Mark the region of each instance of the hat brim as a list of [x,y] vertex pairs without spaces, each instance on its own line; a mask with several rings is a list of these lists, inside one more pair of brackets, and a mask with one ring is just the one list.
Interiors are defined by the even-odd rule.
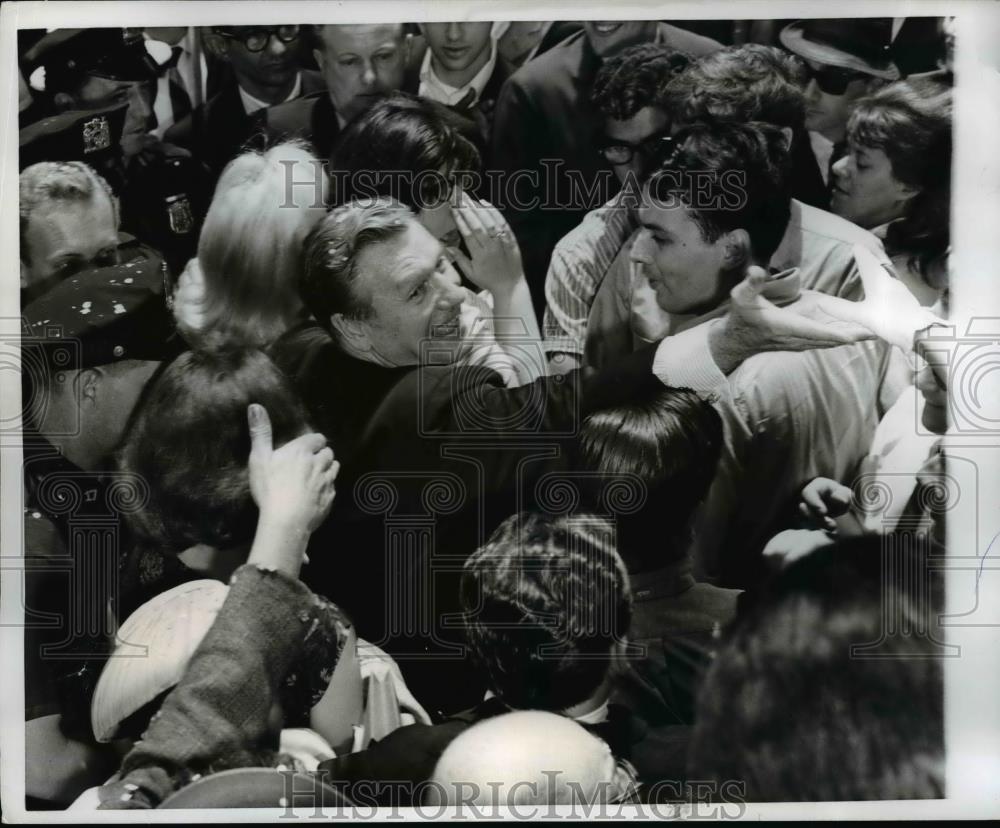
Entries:
[[858,56],[829,45],[808,39],[804,31],[804,21],[797,21],[783,28],[779,35],[780,40],[783,46],[803,58],[821,63],[855,71],[885,80],[896,80],[900,78],[899,70],[889,61],[885,66],[878,66]]

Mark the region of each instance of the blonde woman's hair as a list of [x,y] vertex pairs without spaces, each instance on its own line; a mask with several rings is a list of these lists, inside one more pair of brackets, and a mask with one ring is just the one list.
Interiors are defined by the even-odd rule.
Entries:
[[204,279],[202,329],[184,332],[202,343],[264,347],[282,335],[303,308],[297,290],[304,238],[325,213],[326,173],[320,161],[301,143],[292,141],[279,144],[264,152],[249,151],[233,159],[222,173],[204,223],[198,247],[198,260]]

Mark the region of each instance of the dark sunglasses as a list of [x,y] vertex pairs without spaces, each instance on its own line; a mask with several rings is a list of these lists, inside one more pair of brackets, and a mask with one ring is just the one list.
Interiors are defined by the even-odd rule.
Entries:
[[282,43],[287,44],[294,42],[300,36],[300,27],[296,25],[285,25],[285,26],[257,29],[247,33],[238,34],[225,31],[217,31],[221,36],[241,42],[250,53],[262,52],[267,46],[272,36],[276,36]]
[[826,66],[816,69],[807,66],[810,78],[814,79],[820,91],[826,94],[839,96],[845,94],[848,86],[853,80],[866,78],[865,74],[839,68]]

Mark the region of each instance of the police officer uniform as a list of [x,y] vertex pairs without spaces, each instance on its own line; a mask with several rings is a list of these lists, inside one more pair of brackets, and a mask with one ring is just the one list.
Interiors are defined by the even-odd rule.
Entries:
[[34,420],[44,408],[50,379],[62,372],[112,364],[124,360],[167,360],[181,348],[166,301],[163,264],[158,258],[83,271],[56,284],[23,310],[22,381],[25,396],[24,495],[25,701],[28,775],[26,792],[36,804],[68,804],[83,788],[100,782],[118,763],[95,745],[90,726],[90,699],[114,633],[113,612],[118,609],[119,570],[127,545],[121,513],[135,505],[132,499],[140,486],[113,473],[82,470],[67,460],[38,429]]
[[[184,150],[150,138],[134,157],[126,158],[122,146],[122,135],[129,104],[117,98],[94,108],[79,100],[79,87],[86,76],[131,83],[148,83],[156,80],[157,66],[146,50],[140,35],[128,35],[124,29],[97,28],[91,29],[61,29],[48,33],[26,52],[24,60],[25,75],[44,67],[46,117],[33,123],[21,122],[20,169],[42,160],[78,160],[87,163],[104,176],[121,201],[122,228],[161,252],[173,273],[178,273],[196,252],[199,230],[210,199],[204,168]],[[58,92],[75,98],[74,109],[60,112],[55,102]]]

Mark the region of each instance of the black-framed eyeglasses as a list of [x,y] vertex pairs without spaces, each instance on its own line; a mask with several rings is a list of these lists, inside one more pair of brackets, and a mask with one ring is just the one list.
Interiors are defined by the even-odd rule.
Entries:
[[232,32],[218,31],[221,36],[241,42],[248,51],[254,53],[263,51],[267,46],[272,36],[277,37],[283,44],[288,44],[297,40],[300,34],[300,25],[286,25],[282,26],[256,29],[249,32],[237,34]]
[[809,75],[815,82],[822,93],[839,96],[845,94],[847,88],[853,80],[866,78],[865,74],[837,67],[823,66],[817,69],[807,65]]
[[666,146],[670,145],[670,136],[658,133],[637,144],[630,144],[618,141],[607,140],[598,150],[599,154],[612,165],[622,165],[630,163],[636,154],[640,153],[648,158],[656,158],[662,153]]

